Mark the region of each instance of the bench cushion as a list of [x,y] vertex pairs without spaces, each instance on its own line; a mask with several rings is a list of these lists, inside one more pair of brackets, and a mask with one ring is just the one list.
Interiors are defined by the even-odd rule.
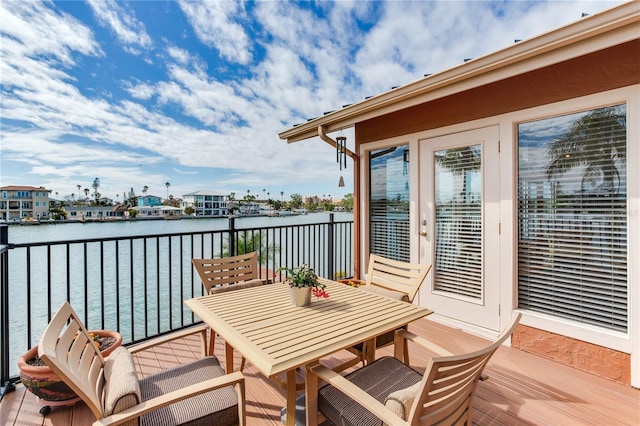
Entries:
[[[388,396],[394,392],[407,388],[419,382],[422,378],[421,374],[392,357],[383,357],[349,374],[345,377],[383,404]],[[326,385],[319,390],[318,401],[318,409],[332,424],[347,426],[382,425],[382,421],[376,417],[363,407],[331,385]]]
[[[238,397],[235,389],[231,386],[226,387],[195,396],[145,414],[142,418],[142,425],[164,426],[175,425],[206,425],[227,426],[239,424],[238,409]],[[217,358],[213,356],[208,356],[187,364],[163,371],[140,380],[140,386],[143,401],[160,396],[172,391],[206,380],[225,375],[225,371],[220,365]]]

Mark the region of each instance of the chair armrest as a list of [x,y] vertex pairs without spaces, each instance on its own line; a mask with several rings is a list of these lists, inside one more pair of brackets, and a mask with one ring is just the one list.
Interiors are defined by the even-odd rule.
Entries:
[[207,324],[200,324],[178,331],[169,333],[169,334],[136,344],[126,348],[133,354],[151,348],[151,347],[179,339],[193,334],[200,333],[202,341],[203,356],[206,354],[206,336],[208,328]]
[[401,426],[409,426],[409,424],[390,410],[383,404],[344,377],[327,367],[320,364],[316,364],[307,368],[307,374],[314,374],[319,378],[335,387],[360,404],[377,417],[385,424]]
[[430,341],[422,337],[403,329],[396,331],[396,336],[413,342],[436,354],[438,356],[449,356],[456,355],[449,351]]
[[154,410],[188,398],[193,396],[231,385],[238,384],[238,404],[242,414],[245,412],[245,380],[244,375],[240,372],[235,372],[223,376],[208,380],[185,387],[143,402],[135,406],[118,413],[96,421],[92,425],[97,426],[118,425],[139,417]]

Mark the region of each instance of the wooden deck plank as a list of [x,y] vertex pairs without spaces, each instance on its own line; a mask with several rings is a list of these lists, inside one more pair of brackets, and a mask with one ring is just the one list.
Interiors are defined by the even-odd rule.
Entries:
[[[503,425],[507,426],[538,425],[640,425],[640,391],[557,363],[516,349],[500,347],[485,370],[491,377],[478,385],[474,405],[473,422],[477,425]],[[72,407],[58,407],[46,418],[38,413],[41,405],[35,396],[18,384],[16,391],[6,395],[0,404],[0,425],[20,425],[83,426],[92,424],[93,417],[89,409],[81,402]],[[280,411],[286,402],[286,391],[272,380],[267,379],[248,362],[245,368],[247,403],[247,425],[280,425]],[[200,357],[199,336],[190,336],[140,353],[135,358],[141,376],[187,361]],[[486,340],[437,323],[428,318],[411,323],[410,330],[453,352],[460,353],[478,348],[486,344]],[[429,353],[423,349],[410,345],[412,367],[423,372]],[[345,350],[322,360],[329,366],[337,365],[352,356]],[[215,348],[216,355],[224,365],[224,341],[218,338]],[[378,356],[392,355],[392,347],[378,350]],[[235,352],[235,367],[239,368],[241,356]],[[299,378],[303,379],[302,372],[298,371]]]

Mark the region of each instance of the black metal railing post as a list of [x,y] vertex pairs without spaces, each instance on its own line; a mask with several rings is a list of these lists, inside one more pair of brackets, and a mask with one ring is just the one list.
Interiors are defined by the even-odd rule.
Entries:
[[0,225],[0,318],[0,393],[0,402],[5,394],[15,390],[15,386],[10,382],[9,357],[9,290],[8,286],[9,280],[9,254],[8,229],[8,225]]
[[229,243],[228,253],[229,257],[235,256],[236,254],[235,239],[235,217],[231,216],[229,218],[229,235],[228,239]]
[[334,257],[335,250],[334,245],[334,213],[329,213],[328,234],[328,244],[327,254],[328,276],[329,279],[334,279],[335,272]]

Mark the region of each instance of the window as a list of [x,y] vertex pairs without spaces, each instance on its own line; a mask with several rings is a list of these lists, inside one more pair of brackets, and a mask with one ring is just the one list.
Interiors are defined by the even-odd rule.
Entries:
[[518,289],[519,307],[613,330],[626,331],[628,326],[627,261],[627,237],[626,105],[618,105],[518,125],[519,176],[518,181]]
[[435,210],[436,216],[435,241],[436,246],[434,274],[434,289],[480,300],[483,288],[482,259],[482,177],[481,169],[482,161],[482,145],[473,145],[456,148],[452,148],[435,152]]
[[369,202],[370,234],[370,253],[401,261],[410,261],[409,206],[409,147],[406,145],[370,152],[370,198]]

